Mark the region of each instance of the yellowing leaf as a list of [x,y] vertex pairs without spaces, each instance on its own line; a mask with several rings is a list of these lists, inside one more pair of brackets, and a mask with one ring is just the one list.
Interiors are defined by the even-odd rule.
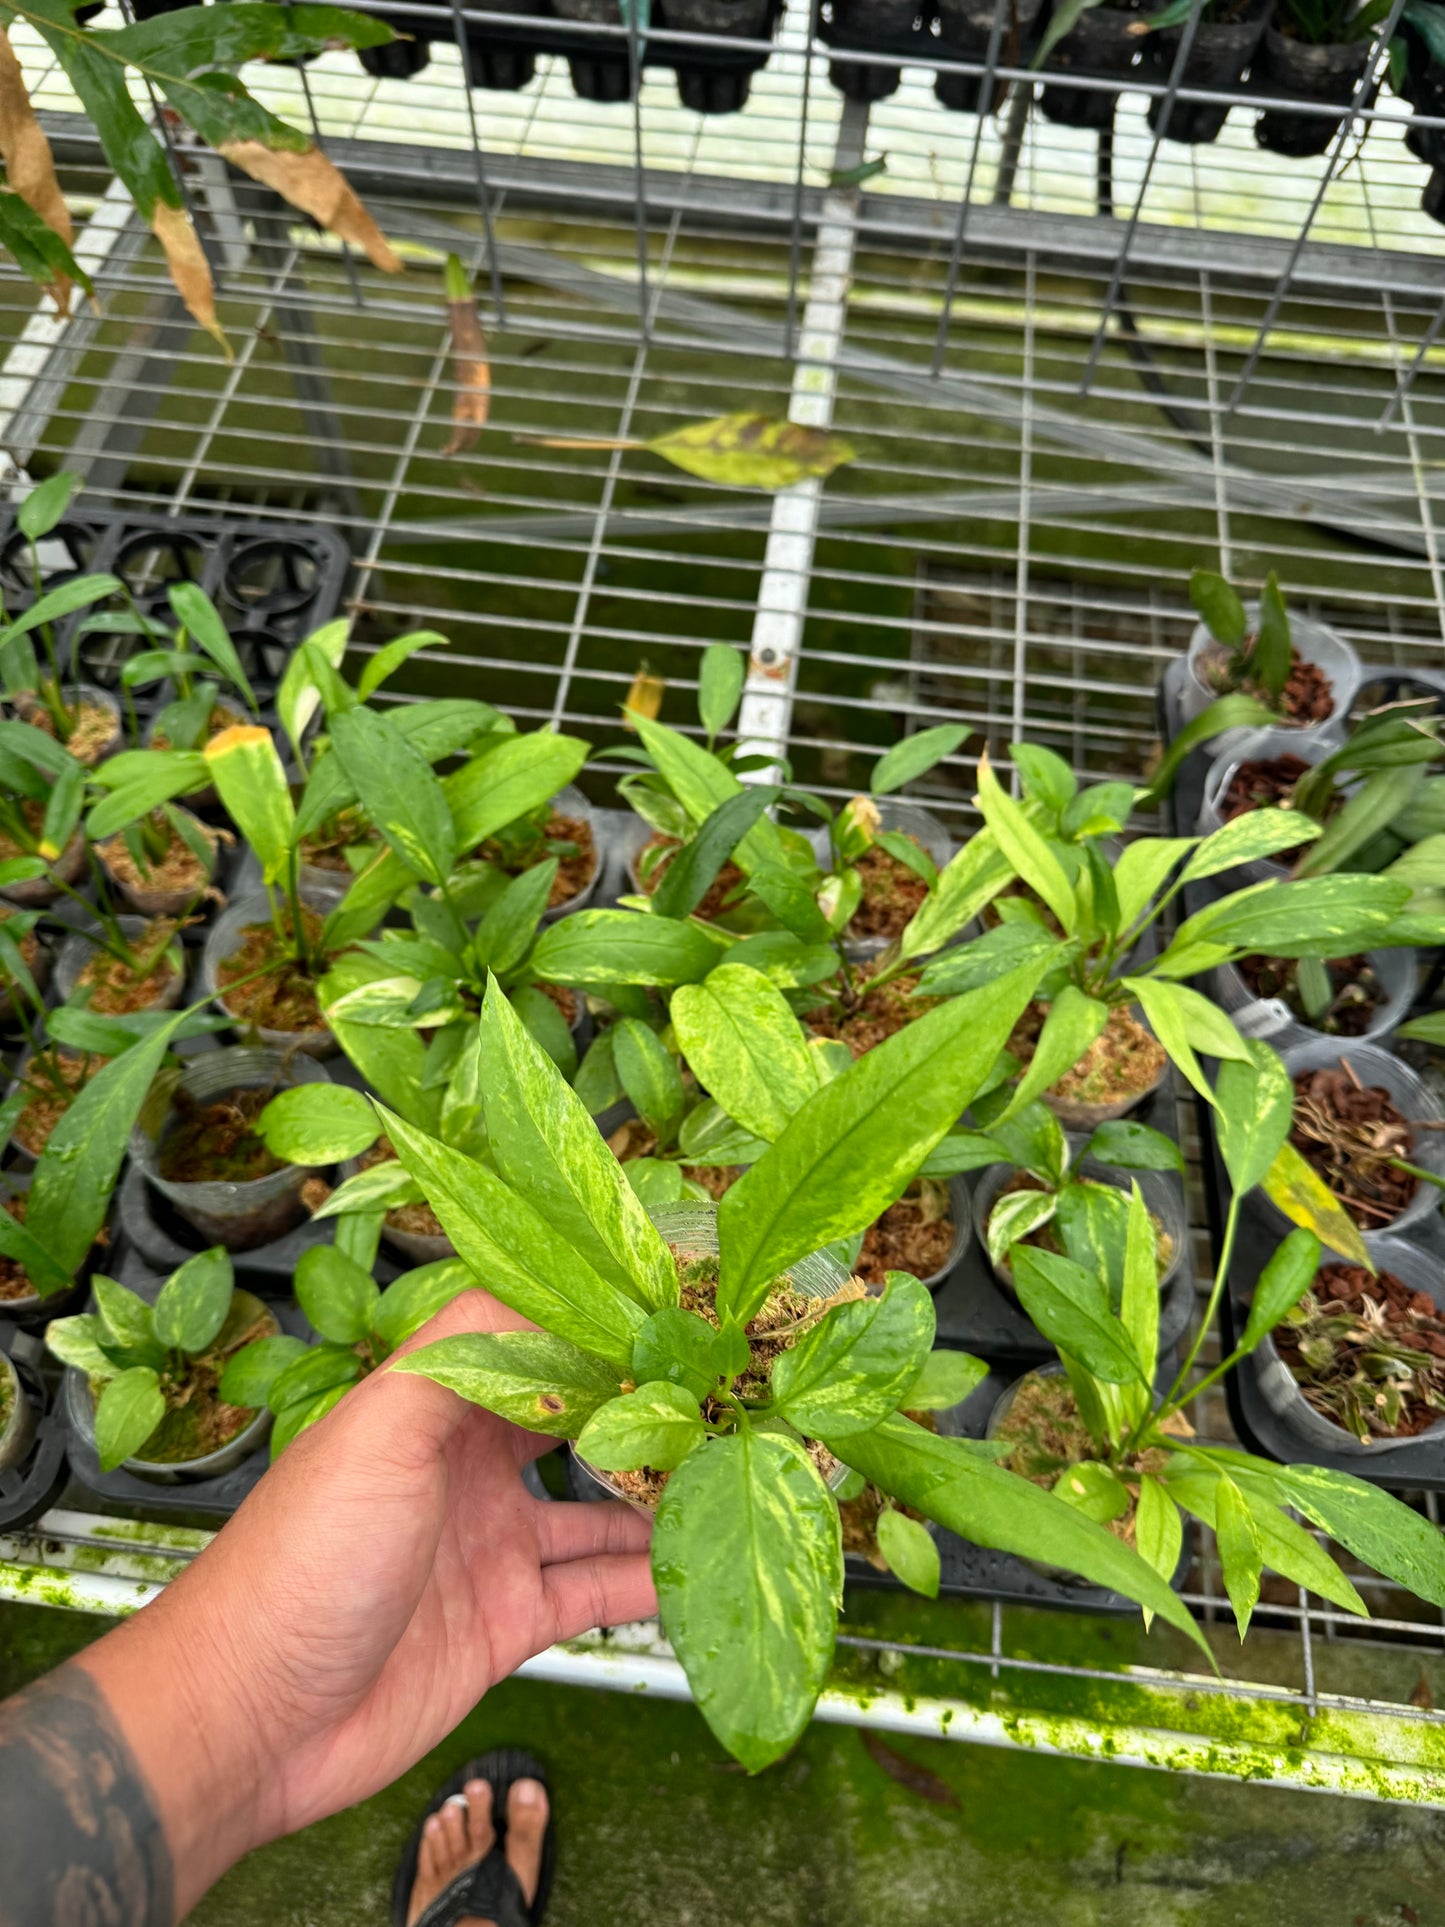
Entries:
[[254,139],[222,142],[217,149],[225,159],[281,195],[294,206],[316,219],[328,232],[361,248],[373,265],[389,273],[400,273],[403,265],[348,182],[331,161],[314,146],[302,152],[277,151]]
[[[50,146],[32,107],[20,65],[4,29],[0,27],[0,158],[4,164],[8,184],[48,227],[61,237],[68,248],[73,242],[73,223],[57,178]],[[48,288],[62,317],[70,312],[70,278],[58,272]]]
[[172,279],[189,312],[202,328],[215,339],[230,360],[232,352],[217,319],[211,271],[190,216],[184,208],[176,208],[157,198],[149,216],[151,227],[165,254]]
[[665,681],[643,668],[636,673],[624,705],[624,727],[636,733],[637,726],[634,716],[640,716],[655,721],[659,714],[666,686]]
[[854,459],[855,451],[843,437],[808,426],[753,413],[739,413],[685,426],[648,442],[648,448],[691,474],[726,485],[776,489],[830,473],[838,466]]
[[1296,1147],[1286,1140],[1277,1154],[1264,1181],[1265,1192],[1291,1222],[1315,1234],[1325,1246],[1350,1262],[1365,1266],[1373,1275],[1375,1269],[1356,1224]]

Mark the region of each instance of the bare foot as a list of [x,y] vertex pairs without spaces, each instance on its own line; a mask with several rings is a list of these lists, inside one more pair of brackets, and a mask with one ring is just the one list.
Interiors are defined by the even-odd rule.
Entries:
[[516,1874],[525,1901],[530,1906],[535,1897],[540,1876],[544,1838],[549,1812],[546,1790],[536,1779],[523,1778],[514,1782],[509,1790],[506,1813],[507,1827],[504,1851],[506,1860]]
[[463,1794],[451,1796],[443,1807],[426,1819],[421,1840],[416,1877],[407,1918],[409,1926],[465,1869],[480,1862],[494,1845],[496,1837],[492,1819],[492,1790],[488,1781],[469,1781]]

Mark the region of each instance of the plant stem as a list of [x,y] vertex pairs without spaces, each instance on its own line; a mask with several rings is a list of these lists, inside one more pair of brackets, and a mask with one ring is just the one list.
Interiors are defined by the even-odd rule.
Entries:
[[[55,726],[58,741],[63,745],[68,743],[79,716],[79,700],[74,720],[65,707],[58,658],[52,626],[47,620],[39,626],[51,674],[50,684],[39,692]],[[43,593],[43,577],[36,543],[32,540],[29,544],[34,590],[38,600]]]
[[1232,1194],[1222,1241],[1219,1262],[1204,1313],[1189,1351],[1155,1418],[1156,1425],[1160,1423],[1189,1400],[1180,1396],[1216,1314],[1221,1294],[1228,1275],[1241,1207],[1240,1194]]

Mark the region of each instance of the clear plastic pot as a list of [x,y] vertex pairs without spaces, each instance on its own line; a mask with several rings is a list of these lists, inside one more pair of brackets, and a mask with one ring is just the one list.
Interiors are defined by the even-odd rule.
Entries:
[[[1049,1362],[1025,1372],[1006,1387],[999,1397],[990,1414],[985,1427],[985,1439],[991,1441],[997,1438],[1002,1426],[1024,1386],[1032,1379],[1064,1376],[1064,1368],[1061,1363]],[[1089,1583],[1078,1574],[1042,1561],[1022,1559],[1021,1563],[1039,1576],[1064,1585],[1082,1587]]]
[[[1188,1235],[1188,1217],[1181,1184],[1172,1174],[1150,1170],[1126,1171],[1089,1157],[1079,1165],[1078,1176],[1113,1186],[1127,1195],[1131,1181],[1137,1180],[1147,1209],[1171,1242],[1172,1255],[1159,1280],[1160,1293],[1172,1282],[1185,1258]],[[1018,1174],[1017,1167],[1005,1162],[987,1167],[978,1173],[973,1186],[972,1208],[981,1248],[997,1283],[1012,1297],[1017,1298],[1010,1266],[993,1263],[985,1240],[989,1218],[1004,1187]],[[1082,1138],[1070,1141],[1070,1157],[1076,1156]]]
[[0,1401],[7,1413],[0,1429],[0,1473],[13,1468],[25,1459],[34,1440],[38,1419],[11,1359],[5,1353],[0,1353],[0,1385],[5,1395]]
[[936,1290],[946,1281],[966,1251],[972,1232],[972,1199],[969,1184],[964,1176],[956,1175],[947,1180],[949,1199],[949,1217],[953,1226],[953,1234],[944,1262],[932,1273],[920,1279],[929,1290]]
[[[1127,1116],[1146,1102],[1162,1085],[1169,1073],[1169,1060],[1165,1056],[1155,1077],[1147,1086],[1112,1101],[1088,1101],[1077,1097],[1060,1095],[1054,1088],[1044,1092],[1041,1099],[1069,1132],[1088,1136],[1099,1124]],[[1137,1006],[1131,1006],[1128,1013],[1152,1036],[1152,1029]]]
[[[1281,1054],[1286,1071],[1292,1079],[1308,1071],[1336,1067],[1347,1059],[1362,1086],[1384,1088],[1408,1123],[1423,1125],[1445,1125],[1445,1110],[1427,1085],[1406,1064],[1376,1043],[1357,1044],[1333,1039],[1316,1039],[1286,1048]],[[1395,1236],[1432,1215],[1440,1206],[1442,1192],[1422,1179],[1409,1203],[1391,1221],[1361,1235],[1371,1253],[1380,1239]],[[1418,1129],[1408,1161],[1437,1174],[1445,1174],[1445,1129]],[[1260,1188],[1250,1191],[1245,1204],[1283,1236],[1293,1225]]]
[[[9,1153],[12,1159],[12,1169],[29,1170],[40,1153],[26,1144],[19,1134],[21,1126],[19,1120],[11,1137]],[[6,1094],[7,1098],[13,1096],[18,1089],[32,1062],[34,1054],[28,1047],[19,1058],[14,1078],[10,1081]],[[79,1052],[58,1052],[61,1058],[79,1062]],[[104,1060],[97,1056],[92,1059],[93,1071],[98,1070]]]
[[[93,962],[107,956],[101,945],[103,930],[99,924],[91,924],[67,937],[62,944],[55,964],[55,989],[60,1002],[68,1002],[75,995],[83,972]],[[145,1007],[154,1010],[169,1010],[179,1006],[184,992],[186,975],[184,951],[178,939],[167,948],[166,959],[172,966],[171,974],[159,994]],[[123,915],[116,920],[127,941],[134,945],[143,937],[148,927],[146,918],[139,916]]]
[[[388,1211],[383,1219],[382,1232],[383,1241],[405,1257],[413,1267],[457,1256],[455,1248],[445,1232],[432,1234],[409,1231],[392,1223],[392,1212]],[[346,1160],[340,1168],[340,1177],[343,1182],[359,1174],[364,1167],[361,1158]]]
[[[1321,733],[1338,742],[1362,675],[1360,660],[1353,647],[1335,631],[1322,624],[1290,612],[1288,618],[1292,643],[1303,659],[1318,666],[1333,684],[1333,708],[1324,723],[1293,726],[1282,719],[1278,727],[1289,730],[1296,736]],[[1203,622],[1196,626],[1187,649],[1180,707],[1185,723],[1202,712],[1220,693],[1203,677],[1202,660],[1220,646]],[[1216,758],[1232,750],[1244,731],[1227,730],[1205,747],[1206,753]],[[1251,632],[1257,627],[1261,615],[1258,601],[1245,603],[1246,620]]]
[[[125,1460],[120,1470],[158,1484],[176,1485],[218,1478],[239,1468],[265,1444],[271,1430],[272,1414],[263,1408],[232,1440],[214,1451],[192,1460],[172,1462],[147,1461],[138,1457]],[[66,1369],[61,1390],[68,1425],[86,1445],[95,1450],[95,1402],[87,1375],[74,1367]],[[245,1291],[236,1291],[234,1301],[254,1309],[256,1316],[274,1316],[260,1299]]]
[[[62,894],[59,884],[75,886],[85,869],[87,841],[83,830],[77,829],[54,864],[46,875],[29,882],[13,884],[0,890],[0,899],[17,907],[37,908],[51,904]],[[58,885],[52,877],[59,879]]]
[[[1247,1038],[1269,1039],[1277,1046],[1326,1036],[1297,1015],[1282,998],[1259,998],[1250,990],[1238,966],[1230,963],[1213,971],[1211,981],[1215,1000],[1230,1017],[1236,1028]],[[1398,948],[1367,953],[1367,960],[1386,999],[1376,1009],[1366,1030],[1357,1038],[1329,1039],[1339,1047],[1390,1035],[1404,1019],[1416,995],[1419,977],[1417,952]]]
[[115,861],[118,852],[128,855],[121,837],[112,838],[97,846],[97,856],[108,880],[127,905],[141,917],[183,916],[189,911],[214,877],[218,850],[216,834],[188,812],[181,812],[186,815],[192,827],[210,842],[211,860],[204,880],[193,889],[168,889],[131,881],[127,871],[117,869]]
[[165,1178],[160,1171],[160,1153],[178,1089],[202,1104],[238,1090],[277,1089],[331,1081],[324,1067],[307,1055],[268,1048],[239,1047],[203,1052],[189,1059],[181,1073],[163,1073],[154,1084],[131,1132],[129,1152],[150,1186],[208,1241],[235,1253],[250,1250],[283,1235],[306,1216],[300,1192],[317,1167],[289,1165],[265,1177],[243,1181],[221,1180],[181,1182]]
[[[250,1023],[230,1010],[219,987],[219,969],[241,947],[248,927],[271,924],[270,899],[261,891],[234,901],[215,922],[207,936],[202,958],[201,990],[223,1014],[231,1018],[248,1043],[254,1040],[282,1051],[298,1051],[318,1059],[334,1054],[338,1046],[328,1026],[304,1032],[288,1032]],[[334,906],[324,901],[314,901],[304,889],[301,893],[302,904],[324,916]]]
[[[1266,1336],[1253,1354],[1253,1367],[1261,1395],[1274,1413],[1305,1446],[1317,1452],[1368,1459],[1445,1433],[1445,1415],[1425,1432],[1405,1437],[1377,1437],[1366,1443],[1310,1406],[1291,1369],[1280,1357],[1271,1334]],[[1445,1305],[1445,1266],[1440,1258],[1401,1238],[1382,1236],[1370,1242],[1371,1258],[1379,1270],[1393,1273],[1412,1291],[1425,1292],[1439,1305]],[[1323,1253],[1321,1264],[1341,1262],[1336,1253]]]
[[[714,1257],[718,1255],[717,1205],[691,1202],[660,1207],[648,1213],[663,1238],[685,1257]],[[790,1265],[788,1274],[792,1288],[803,1297],[819,1299],[830,1297],[847,1283],[849,1275],[830,1253],[820,1250]],[[593,1466],[574,1452],[575,1463],[601,1488],[647,1514],[654,1508],[628,1494],[619,1484],[616,1475]],[[836,1489],[847,1477],[846,1467],[834,1460],[832,1470],[826,1476],[830,1489]]]
[[[1278,727],[1253,731],[1228,731],[1229,749],[1216,755],[1207,778],[1196,827],[1199,835],[1208,836],[1223,826],[1222,801],[1241,765],[1252,762],[1269,762],[1290,755],[1314,767],[1337,748],[1320,733]],[[1231,891],[1262,882],[1283,882],[1289,878],[1292,865],[1276,858],[1259,858],[1235,866],[1214,878],[1215,887]],[[1216,753],[1225,739],[1216,741]]]
[[[112,721],[108,736],[77,753],[80,761],[92,768],[114,751],[120,741],[122,729],[120,702],[112,693],[98,686],[86,683],[66,684],[64,695],[67,709],[82,704],[106,711]],[[45,704],[35,697],[18,698],[15,706],[22,720],[33,723],[38,715],[48,715]]]

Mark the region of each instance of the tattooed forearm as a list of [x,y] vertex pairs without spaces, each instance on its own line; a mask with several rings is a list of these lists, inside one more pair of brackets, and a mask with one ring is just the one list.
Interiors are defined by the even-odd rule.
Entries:
[[83,1669],[69,1664],[0,1707],[0,1821],[4,1874],[0,1881],[0,1927],[172,1927],[173,1884],[170,1854],[152,1796],[98,1687]]

